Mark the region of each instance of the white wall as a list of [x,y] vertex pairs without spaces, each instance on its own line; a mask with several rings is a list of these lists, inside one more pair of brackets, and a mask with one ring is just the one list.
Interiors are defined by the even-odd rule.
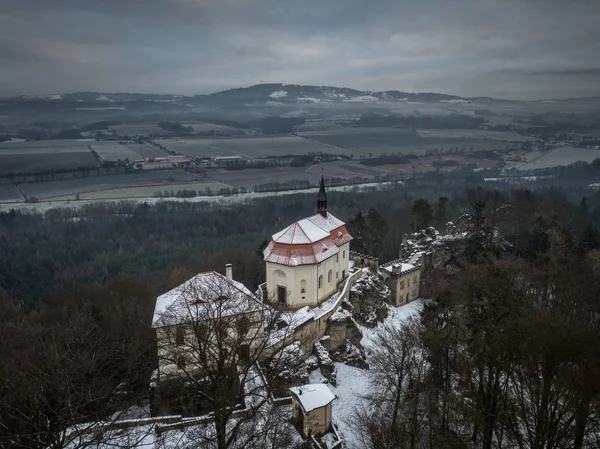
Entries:
[[[287,306],[291,308],[297,308],[316,305],[330,296],[337,291],[337,286],[349,273],[349,242],[339,247],[339,252],[318,264],[308,265],[290,266],[266,262],[267,293],[269,301],[277,302],[277,294],[278,286],[286,287],[287,293]],[[323,276],[322,285],[319,289],[319,276]],[[306,285],[306,291],[302,292],[302,280]],[[331,270],[331,282],[328,275]]]

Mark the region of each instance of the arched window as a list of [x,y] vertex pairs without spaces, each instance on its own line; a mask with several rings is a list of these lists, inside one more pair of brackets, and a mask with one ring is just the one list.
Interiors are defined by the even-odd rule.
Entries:
[[281,270],[276,270],[273,272],[273,276],[276,277],[285,278],[286,276],[285,272],[284,272]]
[[331,284],[332,280],[332,270],[329,270],[328,273],[328,284]]
[[321,289],[323,288],[323,277],[321,274],[318,279],[318,288]]
[[307,284],[306,280],[302,280],[301,283],[301,293],[306,293]]

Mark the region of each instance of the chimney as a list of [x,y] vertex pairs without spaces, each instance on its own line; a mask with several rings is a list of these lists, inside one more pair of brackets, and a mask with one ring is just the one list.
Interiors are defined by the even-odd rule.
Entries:
[[229,263],[227,264],[226,265],[226,276],[228,280],[233,280],[232,266],[233,265]]

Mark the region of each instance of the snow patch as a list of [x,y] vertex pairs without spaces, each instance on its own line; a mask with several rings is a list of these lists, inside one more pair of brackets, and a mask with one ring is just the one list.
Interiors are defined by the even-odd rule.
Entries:
[[288,93],[287,91],[280,90],[282,91],[276,91],[272,92],[269,96],[271,98],[277,99],[285,97],[289,94]]

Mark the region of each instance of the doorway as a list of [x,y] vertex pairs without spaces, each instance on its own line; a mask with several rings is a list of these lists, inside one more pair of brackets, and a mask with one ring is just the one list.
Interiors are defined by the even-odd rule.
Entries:
[[285,304],[286,302],[287,293],[286,291],[286,287],[278,286],[277,289],[277,299],[280,304]]

